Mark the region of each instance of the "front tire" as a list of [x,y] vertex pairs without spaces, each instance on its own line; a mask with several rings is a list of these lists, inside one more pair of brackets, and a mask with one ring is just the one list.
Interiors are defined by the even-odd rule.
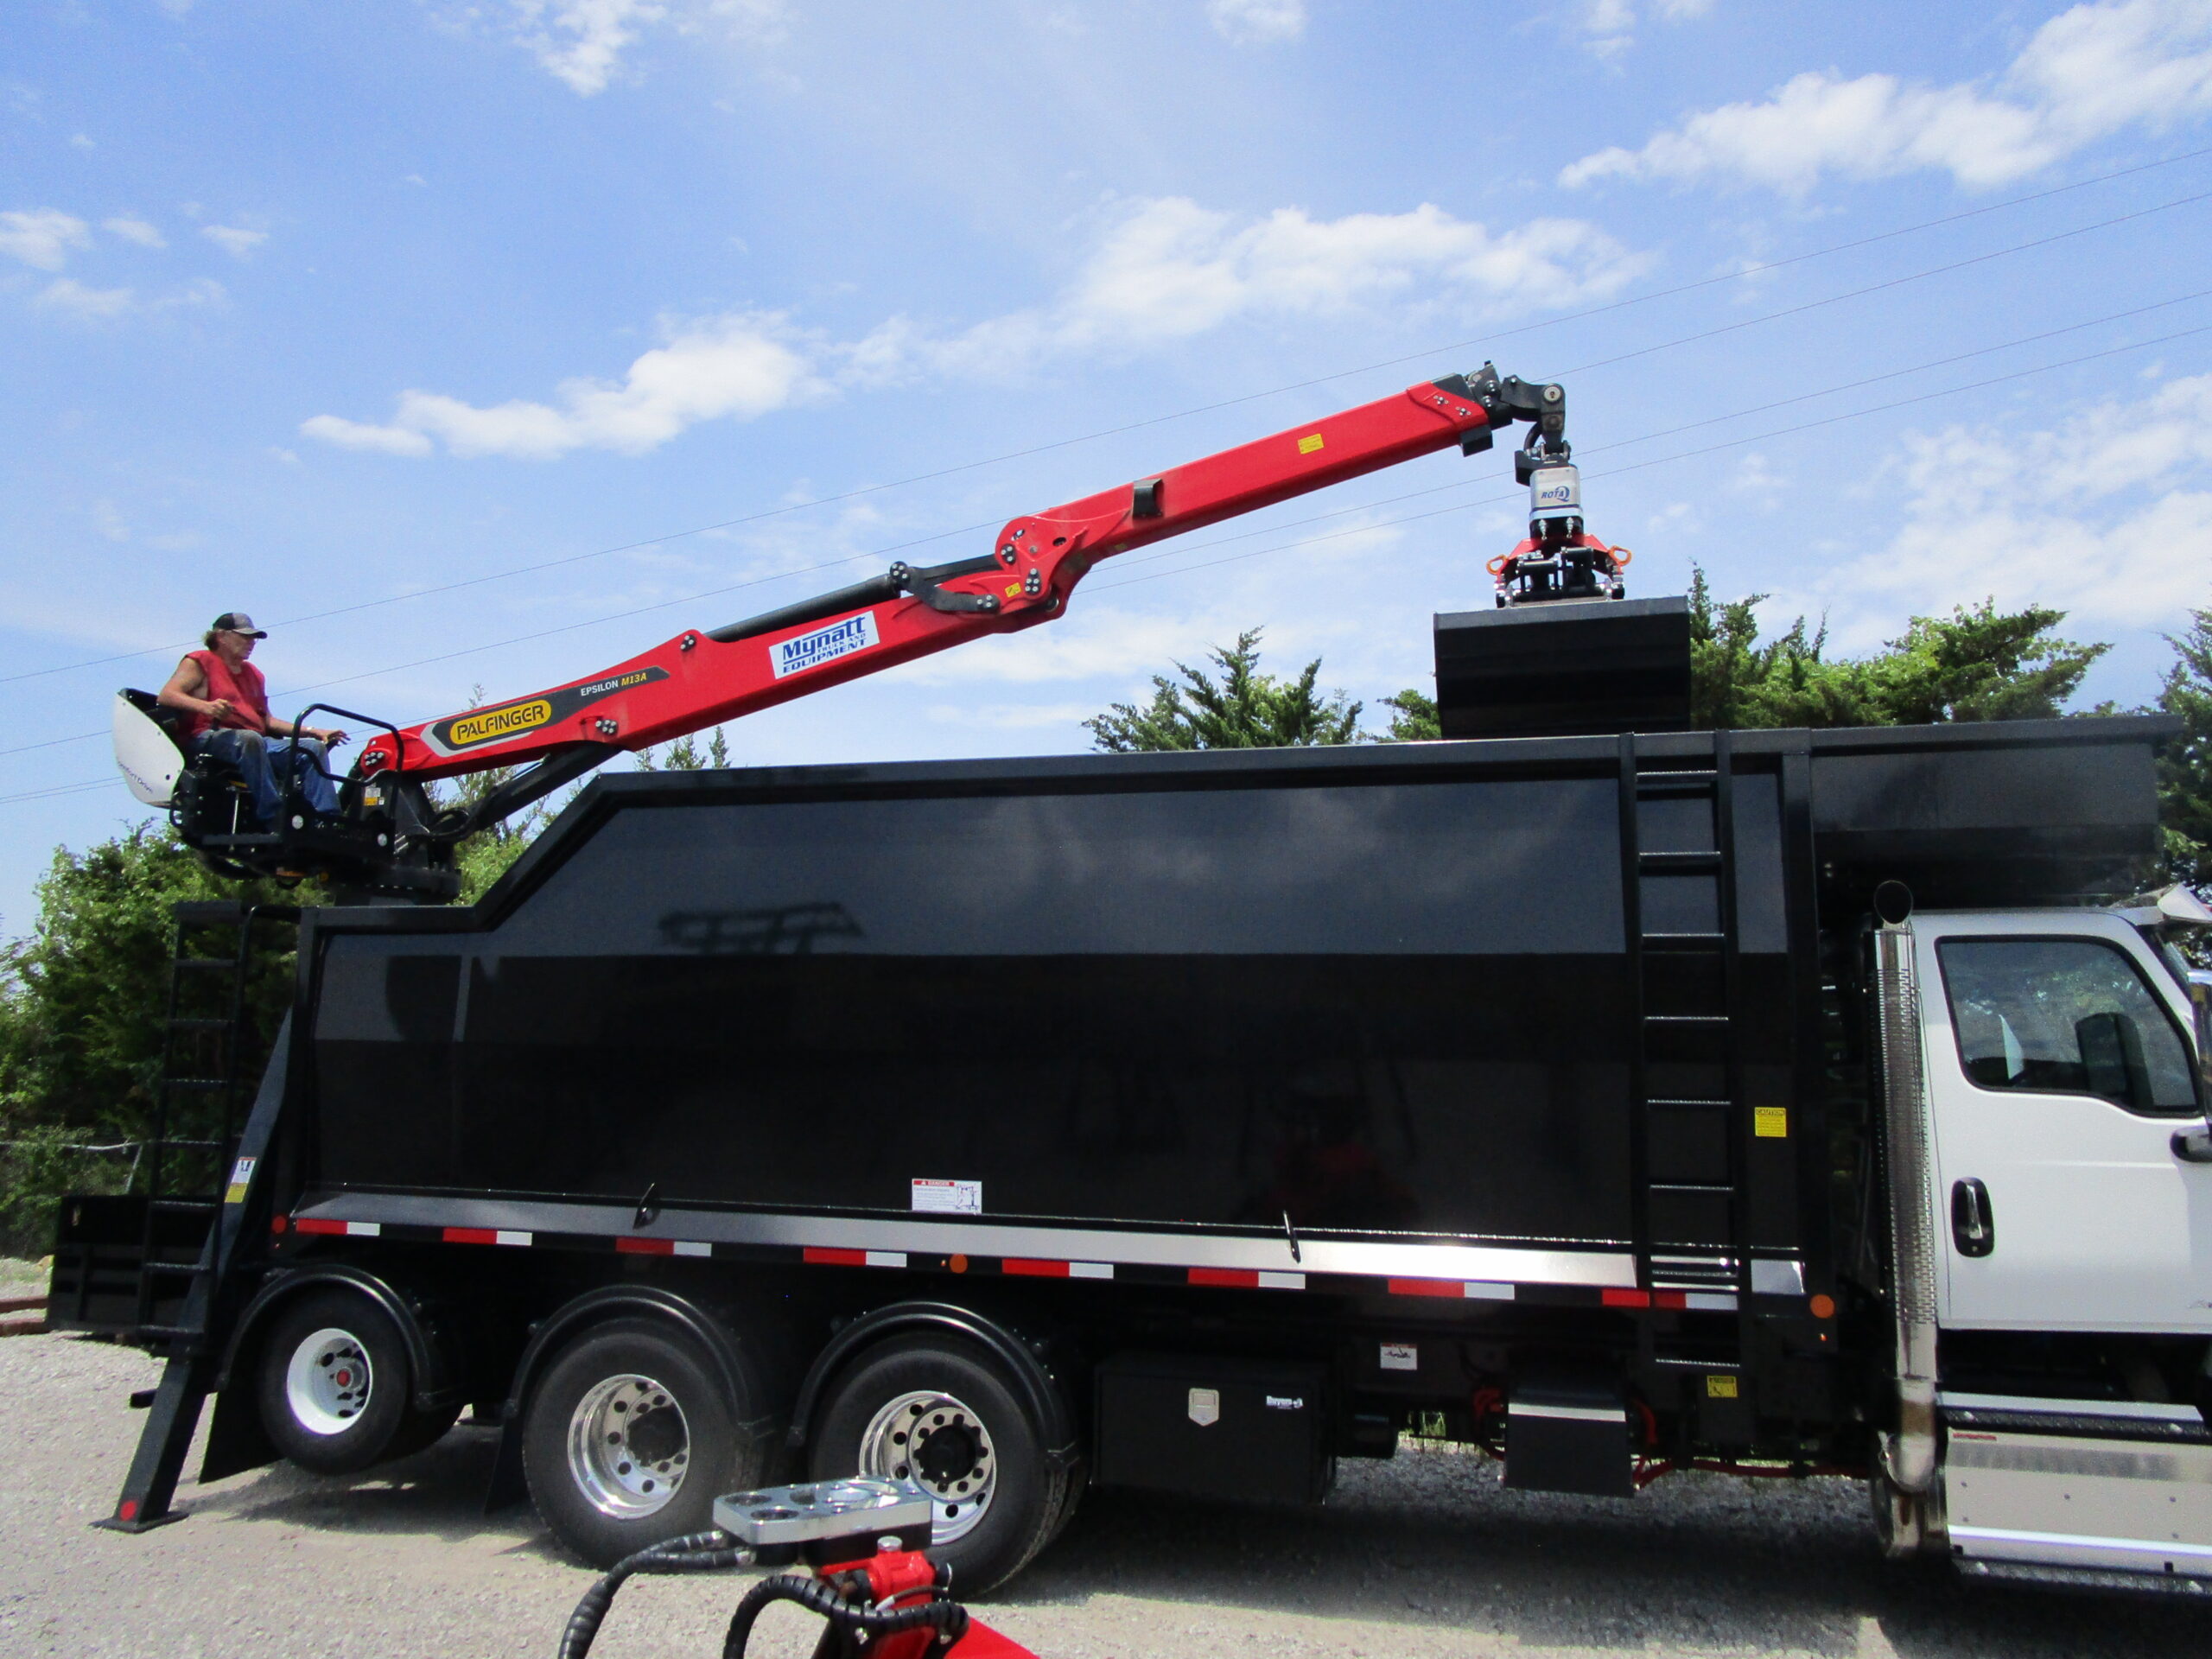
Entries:
[[859,1473],[917,1481],[936,1501],[931,1558],[950,1566],[957,1594],[986,1592],[1013,1577],[1050,1539],[1069,1510],[1066,1474],[1045,1459],[1041,1432],[997,1365],[972,1344],[932,1337],[891,1340],[861,1356],[833,1387],[815,1438],[810,1471],[817,1481]]
[[410,1406],[414,1381],[404,1345],[391,1318],[365,1297],[352,1291],[329,1290],[306,1295],[281,1311],[263,1344],[257,1390],[262,1419],[270,1440],[283,1455],[306,1470],[322,1474],[353,1473],[396,1454],[414,1421]]
[[652,1544],[710,1527],[715,1496],[759,1484],[760,1448],[739,1432],[737,1413],[710,1360],[688,1337],[651,1319],[623,1319],[588,1330],[560,1354],[532,1395],[524,1426],[523,1452],[527,1488],[542,1518],[563,1543],[593,1565],[604,1567]]

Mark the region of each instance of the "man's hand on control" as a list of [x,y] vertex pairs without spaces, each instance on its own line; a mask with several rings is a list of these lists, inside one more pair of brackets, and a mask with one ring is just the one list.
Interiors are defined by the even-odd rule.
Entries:
[[219,721],[226,719],[232,714],[232,705],[228,699],[219,698],[202,703],[202,712],[211,718]]

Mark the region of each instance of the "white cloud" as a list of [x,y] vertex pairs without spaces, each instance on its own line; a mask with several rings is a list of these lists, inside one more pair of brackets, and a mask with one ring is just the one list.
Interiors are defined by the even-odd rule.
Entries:
[[202,226],[201,234],[215,243],[233,257],[242,260],[247,259],[268,238],[268,232],[247,228],[221,226]]
[[62,277],[48,284],[32,302],[35,306],[85,321],[108,320],[130,309],[134,302],[132,290],[127,288],[103,289],[88,287],[72,278]]
[[102,499],[93,505],[91,516],[96,531],[106,540],[120,543],[130,541],[130,533],[118,510],[111,501]]
[[485,408],[421,389],[403,392],[391,422],[376,426],[324,414],[304,423],[305,435],[343,447],[406,455],[430,454],[434,441],[457,455],[497,454],[545,460],[587,447],[642,454],[703,419],[755,417],[791,404],[830,395],[840,385],[923,373],[1011,378],[1049,359],[1154,350],[1240,321],[1331,319],[1387,308],[1396,315],[1427,309],[1460,320],[1576,304],[1617,291],[1648,263],[1583,220],[1541,219],[1498,233],[1426,204],[1409,212],[1318,221],[1294,208],[1248,222],[1179,198],[1131,204],[1104,231],[1071,286],[1052,303],[990,320],[947,338],[896,316],[858,340],[834,343],[797,329],[779,315],[742,313],[664,328],[668,342],[636,359],[620,385],[587,378],[563,385],[555,402],[517,401]]
[[1226,39],[1237,43],[1262,43],[1294,40],[1301,36],[1306,22],[1304,0],[1208,0],[1206,13],[1211,26]]
[[1948,170],[1964,188],[1988,188],[2030,175],[2095,141],[2132,128],[2161,130],[2212,111],[2212,0],[2108,0],[2076,6],[2044,23],[1990,89],[1975,81],[1930,86],[1876,73],[1846,80],[1836,70],[1802,73],[1761,101],[1733,104],[1696,114],[1635,150],[1615,147],[1586,156],[1561,171],[1560,182],[1572,187],[1609,177],[1686,181],[1716,175],[1801,194],[1829,173],[1865,180],[1923,169]]
[[781,32],[786,16],[784,0],[508,0],[508,31],[550,73],[582,97],[602,92],[620,71],[623,54],[649,29],[664,27],[686,35],[712,31],[741,38],[772,39]]
[[1929,614],[1993,596],[2002,607],[2050,604],[2083,621],[2131,626],[2172,626],[2212,594],[2212,374],[2171,381],[2139,400],[2101,403],[2065,427],[2020,434],[1961,426],[1910,438],[1898,469],[1909,489],[1905,524],[1882,552],[1849,563],[1815,598],[1845,607],[1844,633],[1871,632],[1872,615]]
[[667,342],[636,358],[620,384],[580,378],[559,387],[557,404],[518,400],[482,408],[442,394],[411,389],[402,393],[391,423],[378,427],[321,415],[302,423],[303,435],[347,448],[407,455],[428,454],[435,439],[455,455],[551,459],[580,448],[601,448],[634,454],[656,448],[698,422],[720,418],[750,419],[825,391],[803,347],[778,316],[742,313],[668,328]]
[[429,439],[419,431],[355,422],[331,415],[318,415],[302,423],[302,434],[343,448],[413,457],[429,454],[434,448]]
[[1381,304],[1471,308],[1485,315],[1574,303],[1616,291],[1646,265],[1586,220],[1540,219],[1498,234],[1427,204],[1400,214],[1358,214],[1316,221],[1297,208],[1281,209],[1257,222],[1243,222],[1181,197],[1135,203],[1109,230],[1073,285],[1053,305],[990,321],[931,352],[941,366],[990,373],[1009,372],[1044,352],[1126,349],[1167,344],[1246,318],[1329,317]]
[[167,246],[166,239],[156,227],[149,222],[134,218],[118,216],[103,220],[104,228],[123,239],[148,248],[160,249]]
[[[1635,0],[1579,0],[1574,22],[1590,49],[1602,57],[1618,56],[1633,45],[1639,13]],[[1655,0],[1649,10],[1660,22],[1677,22],[1705,16],[1711,9],[1713,0]]]
[[35,268],[54,272],[63,269],[69,250],[88,248],[90,241],[86,222],[54,208],[0,212],[0,252]]

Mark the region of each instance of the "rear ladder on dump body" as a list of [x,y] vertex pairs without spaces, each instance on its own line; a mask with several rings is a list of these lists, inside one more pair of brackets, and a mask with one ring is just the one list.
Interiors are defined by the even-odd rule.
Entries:
[[1637,1285],[1646,1292],[1732,1293],[1741,1306],[1749,1287],[1741,1057],[1743,992],[1738,928],[1731,734],[1712,733],[1708,754],[1681,759],[1682,738],[1670,734],[1664,762],[1641,752],[1633,732],[1619,739],[1619,804],[1624,914],[1632,1031],[1630,1166]]
[[168,1362],[159,1387],[131,1402],[150,1411],[116,1510],[99,1525],[135,1532],[176,1517],[169,1507],[202,1404],[219,1368],[229,1321],[239,1303],[232,1285],[250,1198],[265,1192],[264,1166],[283,1088],[288,1020],[249,1109],[247,1101],[259,1058],[248,984],[257,929],[297,925],[297,907],[221,901],[177,904],[161,1067],[152,1122],[128,1194],[70,1199],[60,1229],[50,1316],[56,1328],[96,1330],[162,1354]]

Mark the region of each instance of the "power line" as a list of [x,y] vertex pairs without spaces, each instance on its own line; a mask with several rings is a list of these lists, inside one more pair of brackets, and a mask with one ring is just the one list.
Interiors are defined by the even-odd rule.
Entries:
[[[2211,288],[1937,359],[1662,429],[1658,431],[1599,446],[1584,446],[1583,454],[1598,454],[1656,441],[1782,408],[1962,362],[2212,296]],[[729,586],[636,608],[611,616],[589,619],[510,639],[471,647],[404,664],[365,671],[357,675],[287,690],[280,695],[289,698],[365,678],[431,664],[489,650],[680,606],[781,579],[787,575],[817,571],[902,550],[916,543],[907,543],[877,550],[866,550],[809,567],[804,571],[776,573]],[[1236,541],[1280,534],[1282,531],[1436,494],[1472,487],[1473,480],[1464,480],[1313,515],[1304,519],[1217,537],[1203,543],[1174,544],[1160,551],[1116,561],[1117,569],[1202,551]],[[1,757],[88,741],[107,734],[100,730],[0,749]],[[1465,507],[1512,499],[1509,496],[1484,497],[1482,503],[1458,504]],[[1127,583],[1118,582],[1094,586],[1091,591],[1104,591]],[[2200,331],[2191,330],[2147,343],[2155,344]],[[2139,349],[2133,346],[2113,348],[2118,351]],[[1389,524],[1414,521],[1399,518]],[[2023,372],[2044,372],[2043,368]],[[1302,541],[1284,546],[1305,545]]]
[[[1764,432],[1727,439],[1713,444],[1592,473],[1592,478],[1613,477],[1780,436],[1789,435],[2094,361],[2211,332],[2211,323],[2152,339],[1984,379]],[[1093,592],[1103,592],[1333,539],[1512,499],[1514,493],[1504,493],[1292,543],[1098,586]],[[1675,435],[1686,427],[1598,447],[1587,453],[1598,453]]]
[[[2212,332],[2212,324],[2205,324],[2151,339],[1986,378],[1982,380],[1910,397],[1763,432],[1731,438],[1696,448],[1602,470],[1590,474],[1593,478],[1611,477],[1706,455],[1745,444],[1796,434],[1914,405],[1951,396],[2021,379],[2165,344]],[[1095,585],[1090,591],[1102,593],[1147,582],[1178,576],[1198,570],[1262,556],[1277,552],[1292,550],[1368,532],[1378,529],[1388,528],[1513,499],[1518,492],[1507,492],[1471,501],[1456,503],[1421,513],[1404,515],[1395,518],[1357,525],[1324,535],[1228,556],[1221,558],[1120,581]],[[0,796],[0,805],[62,796],[110,785],[112,779],[101,779],[8,796]],[[1711,419],[1592,448],[1585,453],[1600,453],[1653,441],[1713,423]],[[1864,385],[1869,382],[1856,382],[1821,392],[1811,393],[1713,419],[1719,420],[1742,418],[1747,415]],[[374,674],[397,671],[470,652],[449,653],[448,658],[431,658],[391,669],[377,671],[352,678],[372,677]],[[1878,380],[1918,371],[1903,370],[1871,378]],[[592,625],[587,622],[546,632],[557,632]],[[1960,354],[1965,358],[2005,348],[1993,346],[1980,353]],[[1959,356],[1923,366],[1938,366],[1961,359]],[[1204,550],[1202,547],[1176,549],[1179,553]],[[321,686],[309,686],[291,696],[324,688]],[[1166,557],[1166,554],[1144,556],[1153,558]],[[471,651],[496,648],[494,646],[474,647]],[[323,683],[324,686],[345,682],[334,681]],[[1222,545],[1222,540],[1204,546]],[[1442,487],[1446,488],[1466,487],[1463,485]],[[1128,563],[1143,563],[1143,557]],[[677,600],[667,604],[689,602]],[[665,608],[665,605],[644,608]],[[543,635],[531,635],[524,638],[538,638]]]
[[[1348,369],[953,466],[646,538],[520,565],[478,576],[280,620],[277,627],[295,626],[598,559],[901,488],[1327,384],[1680,296],[2051,198],[2212,155],[2210,146],[1751,266]],[[1912,281],[2195,201],[2200,195],[1929,271],[1626,354],[1634,357]],[[0,677],[0,684],[74,671],[188,648],[187,641]],[[901,546],[912,546],[969,532],[970,527],[936,533]],[[1617,357],[1566,372],[1577,373],[1627,359]]]

